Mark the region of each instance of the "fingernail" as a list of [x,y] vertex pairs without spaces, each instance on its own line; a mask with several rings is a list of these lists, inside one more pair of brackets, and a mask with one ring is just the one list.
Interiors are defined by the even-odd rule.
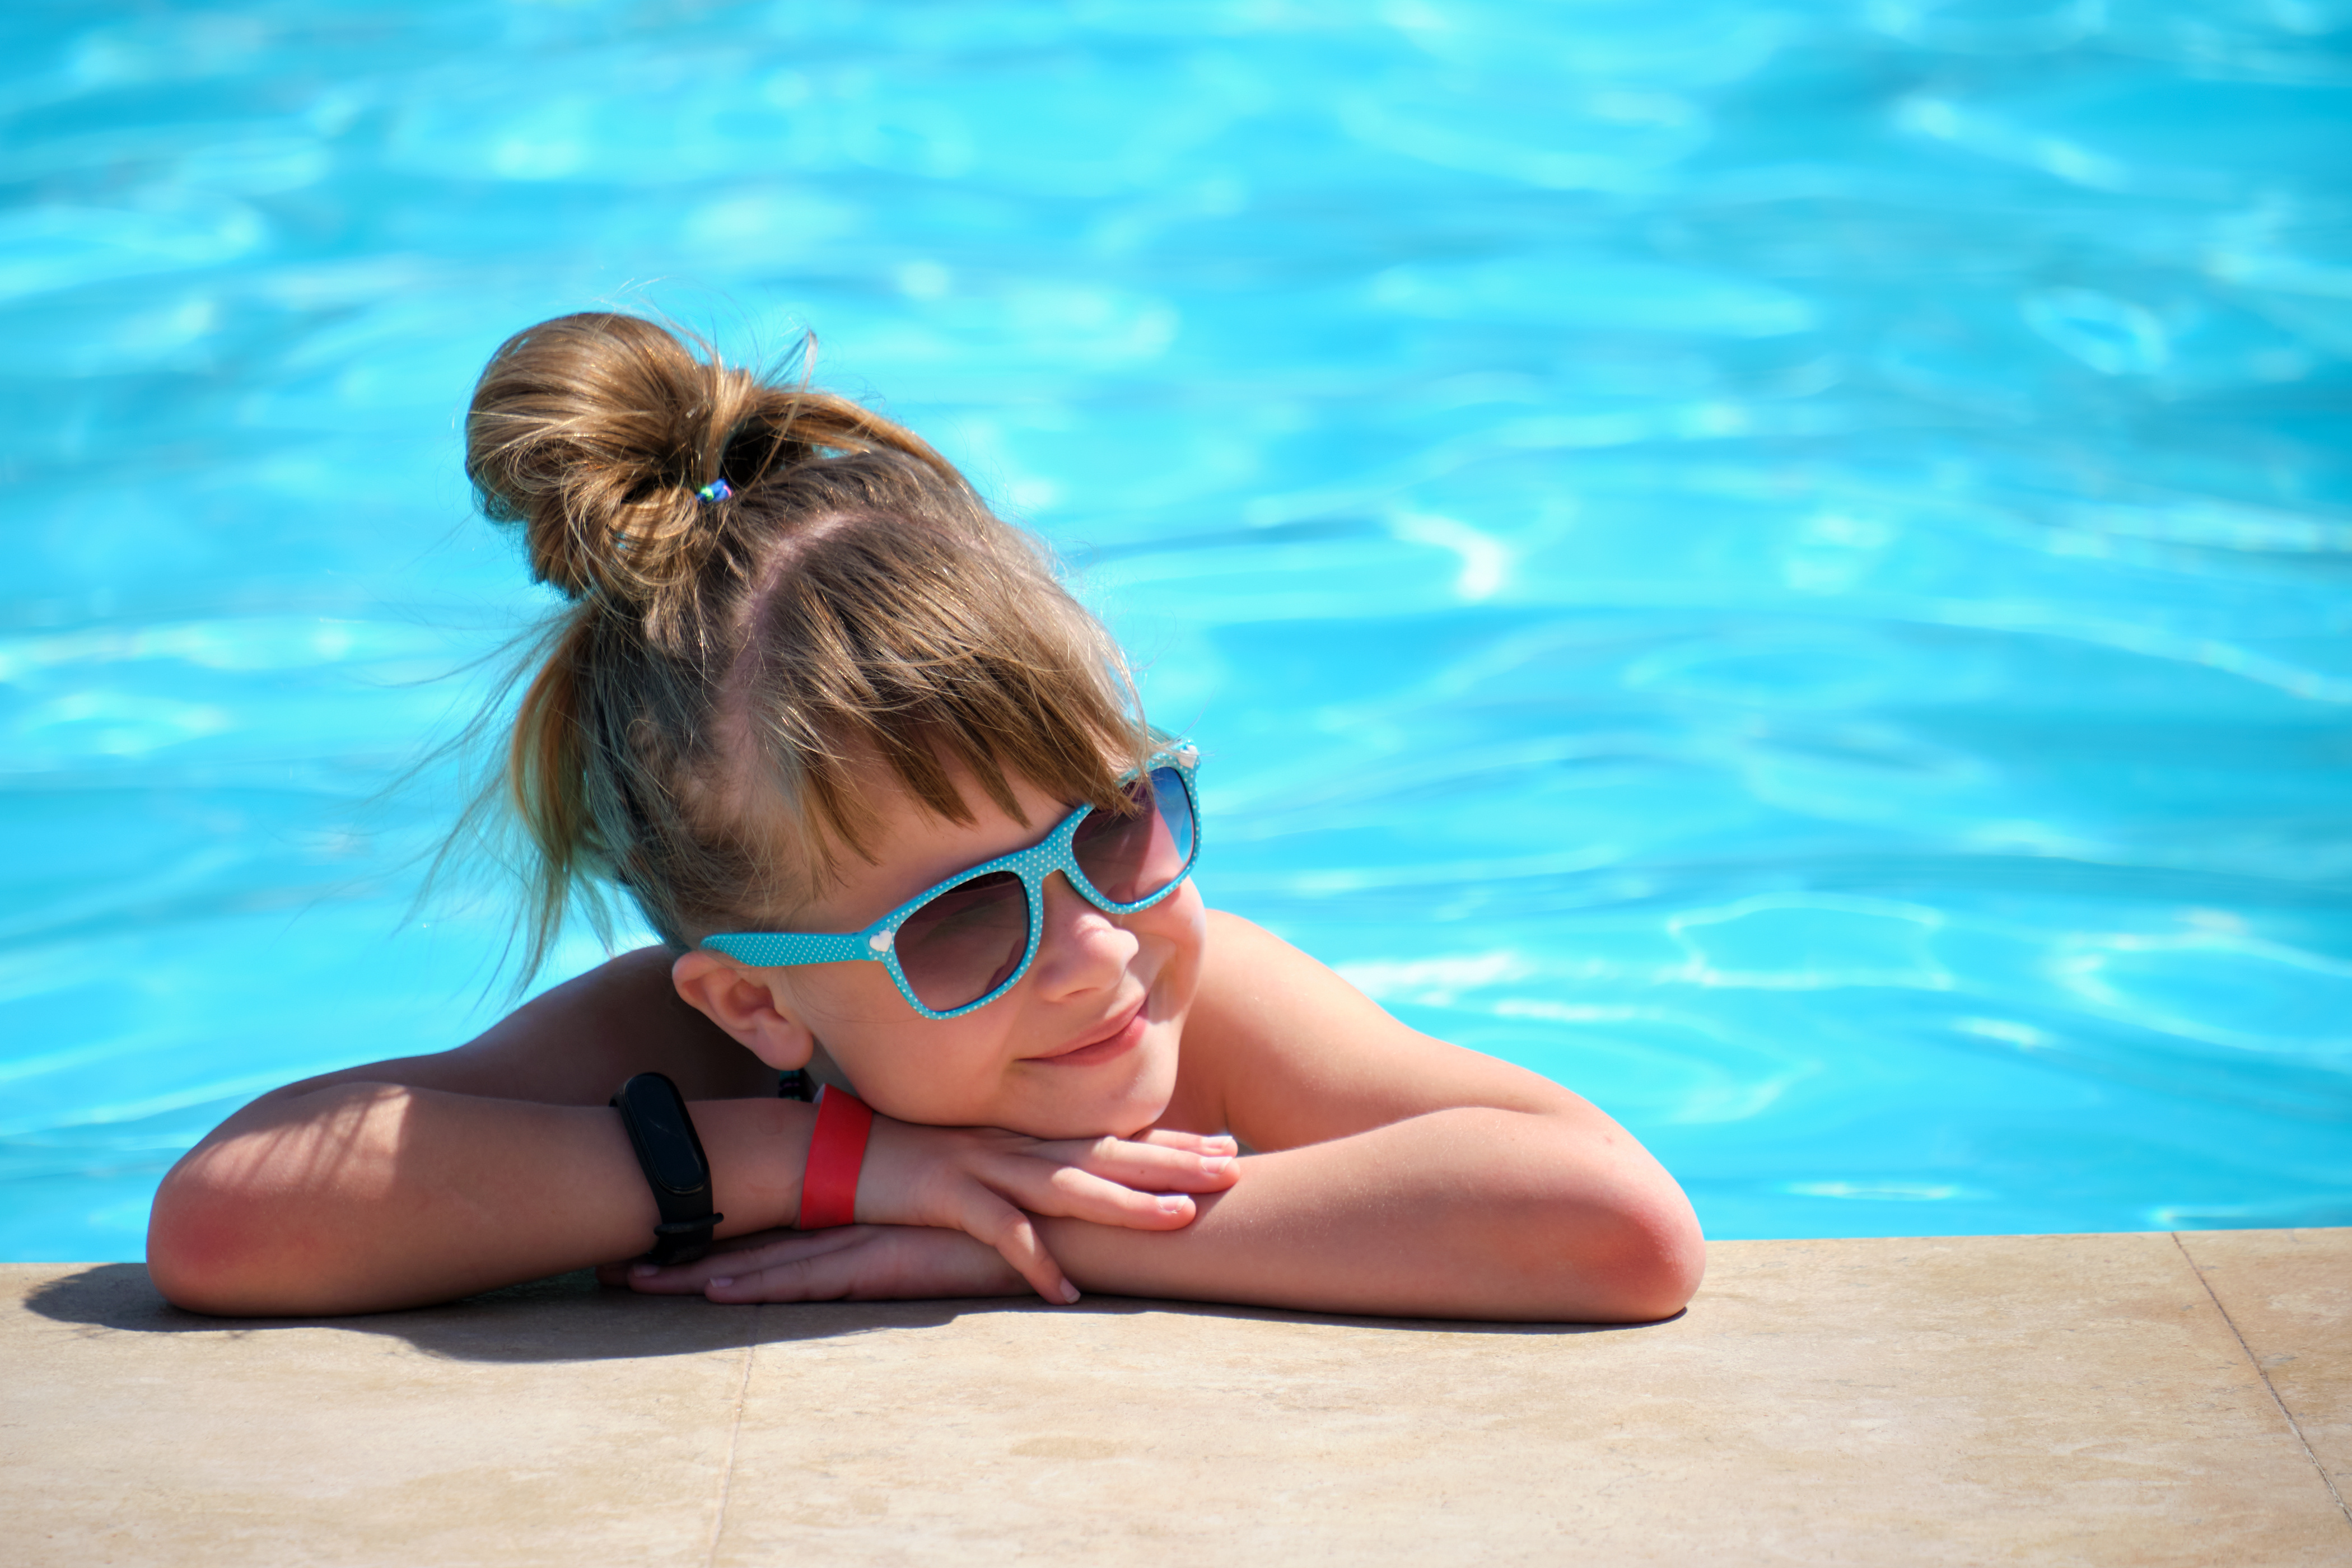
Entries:
[[633,1278],[647,1278],[658,1272],[658,1266],[650,1263],[639,1262],[631,1267],[630,1273]]
[[1066,1304],[1076,1304],[1080,1299],[1080,1293],[1074,1284],[1065,1281],[1061,1287],[1062,1298]]
[[1223,1174],[1233,1167],[1234,1161],[1232,1156],[1208,1156],[1202,1159],[1202,1168],[1207,1174]]
[[1229,1135],[1215,1135],[1203,1140],[1204,1145],[1210,1148],[1232,1151],[1238,1149],[1237,1140]]
[[731,1287],[735,1282],[731,1277],[718,1277],[710,1279],[707,1283],[710,1288],[723,1288]]
[[1158,1198],[1158,1208],[1164,1214],[1180,1214],[1184,1212],[1190,1202],[1187,1198],[1180,1194],[1168,1194]]

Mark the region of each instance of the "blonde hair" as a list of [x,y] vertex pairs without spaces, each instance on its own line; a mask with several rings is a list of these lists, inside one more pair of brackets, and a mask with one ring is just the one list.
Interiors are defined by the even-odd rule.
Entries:
[[[838,847],[875,862],[877,765],[924,807],[958,823],[973,817],[953,778],[961,771],[1016,821],[1014,775],[1061,799],[1118,809],[1119,774],[1142,758],[1147,737],[1127,668],[1108,633],[1063,588],[1038,542],[994,516],[958,470],[911,432],[842,396],[752,374],[654,322],[623,314],[583,312],[519,331],[490,357],[467,416],[467,469],[488,517],[522,531],[533,574],[567,595],[517,710],[500,784],[530,847],[524,973],[537,969],[575,900],[624,889],[665,941],[682,948],[716,931],[780,925],[835,868]],[[699,499],[710,480],[725,480],[726,499]]]

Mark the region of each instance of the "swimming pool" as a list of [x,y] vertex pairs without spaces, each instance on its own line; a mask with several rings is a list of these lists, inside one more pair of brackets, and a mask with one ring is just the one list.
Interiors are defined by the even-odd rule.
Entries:
[[0,103],[0,438],[11,567],[0,600],[0,1258],[135,1258],[153,1184],[178,1152],[247,1096],[303,1072],[458,1041],[490,1014],[501,912],[488,893],[407,909],[455,788],[445,766],[392,786],[482,687],[477,660],[536,605],[509,550],[467,516],[454,418],[488,350],[520,323],[601,300],[638,300],[771,352],[814,325],[834,384],[881,396],[1055,541],[1144,663],[1156,716],[1204,744],[1209,894],[1325,955],[1413,1024],[1553,1073],[1627,1121],[1685,1181],[1717,1237],[2352,1223],[2352,488],[2346,437],[2352,328],[2352,10],[2327,4],[1481,5],[712,5],[662,17],[625,5],[438,4],[16,7]]

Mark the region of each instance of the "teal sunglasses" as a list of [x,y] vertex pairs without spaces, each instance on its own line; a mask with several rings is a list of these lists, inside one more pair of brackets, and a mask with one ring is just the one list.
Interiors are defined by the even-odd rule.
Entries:
[[1042,939],[1045,880],[1058,870],[1085,900],[1108,913],[1125,914],[1150,908],[1172,893],[1189,873],[1198,854],[1197,749],[1180,742],[1152,757],[1121,783],[1129,808],[1117,814],[1082,805],[1036,845],[958,872],[858,931],[833,934],[753,932],[712,935],[701,943],[752,966],[775,967],[855,961],[882,962],[906,1000],[925,1018],[950,1019],[985,1005],[1019,983],[1034,962]]

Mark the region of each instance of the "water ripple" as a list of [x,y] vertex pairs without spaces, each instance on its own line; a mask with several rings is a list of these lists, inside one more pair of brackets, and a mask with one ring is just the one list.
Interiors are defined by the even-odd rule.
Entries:
[[413,912],[415,879],[461,791],[446,764],[389,788],[488,686],[499,642],[541,605],[508,542],[467,520],[456,426],[482,357],[520,323],[605,300],[664,309],[760,360],[817,331],[821,374],[931,432],[1003,505],[1046,531],[1140,658],[1156,716],[1204,745],[1209,894],[1323,954],[1417,1026],[1547,1071],[1623,1118],[1685,1179],[1717,1236],[2320,1223],[2352,1213],[2348,762],[2352,760],[2352,17],[2331,5],[1875,0],[1852,6],[1528,5],[778,7],[264,4],[226,14],[34,5],[13,13],[0,82],[0,461],[14,570],[0,595],[0,1258],[125,1255],[163,1164],[257,1087],[330,1066],[452,1043],[492,1013],[505,913],[485,885]]

